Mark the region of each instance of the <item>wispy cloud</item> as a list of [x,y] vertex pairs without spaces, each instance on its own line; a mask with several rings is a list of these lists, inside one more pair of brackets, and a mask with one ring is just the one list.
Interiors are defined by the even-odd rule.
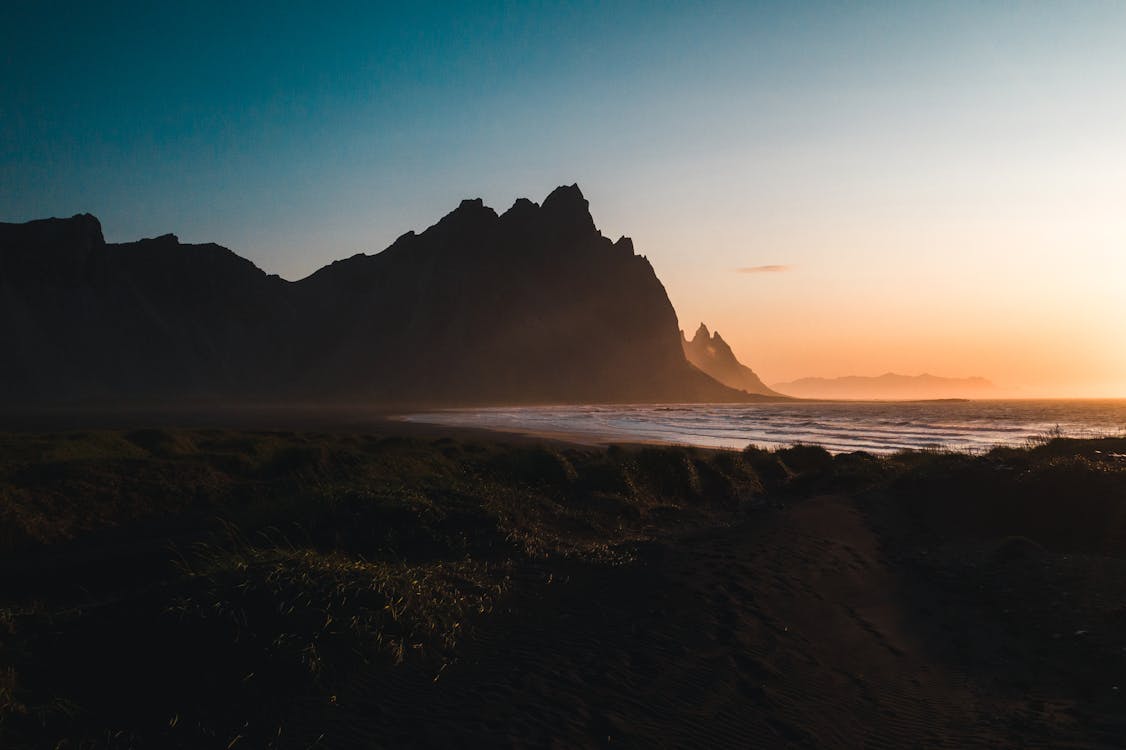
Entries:
[[789,271],[792,267],[788,265],[758,265],[760,266],[744,267],[734,269],[739,273],[753,274],[764,273],[776,273]]

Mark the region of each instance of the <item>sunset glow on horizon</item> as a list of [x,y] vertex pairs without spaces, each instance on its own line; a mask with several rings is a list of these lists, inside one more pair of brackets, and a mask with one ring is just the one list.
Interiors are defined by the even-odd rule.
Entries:
[[989,378],[1005,397],[1126,397],[1126,23],[1126,4],[870,4],[858,7],[719,4],[679,7],[624,4],[611,11],[590,3],[532,10],[501,4],[479,13],[454,4],[402,9],[356,6],[333,15],[297,5],[265,15],[203,4],[181,13],[142,6],[118,13],[76,4],[66,12],[21,2],[0,36],[6,48],[0,116],[0,222],[93,212],[111,242],[175,232],[185,242],[217,242],[291,281],[355,252],[378,252],[407,230],[421,231],[470,196],[504,212],[518,196],[540,201],[558,184],[580,184],[599,230],[613,239],[625,234],[649,258],[689,336],[702,321],[768,384],[810,376],[902,374]]

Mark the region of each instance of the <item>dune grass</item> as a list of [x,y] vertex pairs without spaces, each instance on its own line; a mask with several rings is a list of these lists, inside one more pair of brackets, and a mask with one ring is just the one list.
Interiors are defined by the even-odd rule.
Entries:
[[1018,537],[1052,548],[1126,549],[1126,440],[1051,440],[1023,449],[998,449],[979,456],[916,451],[882,458],[863,453],[832,455],[817,446],[735,452],[673,447],[598,448],[412,439],[377,434],[149,430],[0,436],[0,746],[197,746],[238,741],[249,747],[288,746],[319,711],[327,710],[365,669],[395,669],[407,661],[439,677],[461,643],[518,589],[541,586],[566,565],[626,565],[646,541],[698,528],[744,522],[762,508],[816,494],[848,492],[893,498],[919,522],[950,532]]
[[269,746],[295,706],[325,703],[364,668],[390,668],[410,659],[437,674],[456,653],[457,641],[496,607],[518,576],[525,584],[554,559],[619,564],[631,559],[631,544],[685,524],[707,524],[763,493],[755,472],[739,455],[676,449],[603,450],[529,445],[506,446],[360,435],[146,430],[0,437],[0,552],[7,594],[0,617],[4,630],[0,661],[0,729],[10,744],[38,745],[41,738],[120,745],[210,742],[226,732],[256,746]]

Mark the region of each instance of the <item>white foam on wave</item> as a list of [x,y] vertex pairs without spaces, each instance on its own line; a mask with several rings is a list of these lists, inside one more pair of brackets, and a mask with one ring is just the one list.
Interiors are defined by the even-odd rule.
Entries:
[[1126,400],[1084,401],[861,402],[803,403],[736,405],[659,405],[515,407],[449,410],[409,415],[406,420],[516,432],[570,436],[608,442],[640,441],[739,449],[751,444],[772,448],[800,443],[819,444],[834,452],[865,451],[884,454],[904,449],[938,448],[979,452],[998,445],[1024,445],[1031,439],[1053,434],[1084,438],[1126,434]]

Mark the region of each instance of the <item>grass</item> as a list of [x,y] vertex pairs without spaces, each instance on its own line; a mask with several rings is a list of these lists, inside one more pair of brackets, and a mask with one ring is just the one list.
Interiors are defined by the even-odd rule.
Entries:
[[229,735],[250,746],[270,746],[295,713],[314,714],[365,669],[389,669],[410,660],[439,675],[465,634],[489,615],[515,584],[536,585],[537,570],[558,561],[621,564],[631,560],[631,545],[681,526],[707,524],[764,491],[752,467],[740,455],[681,449],[600,450],[527,445],[507,446],[362,435],[254,432],[146,430],[0,437],[0,556],[6,587],[0,665],[0,734],[6,746],[53,744],[112,746],[198,744]]
[[979,456],[929,451],[878,457],[863,453],[832,455],[816,445],[737,452],[674,447],[596,448],[411,439],[375,435],[201,430],[144,430],[0,437],[0,746],[11,747],[223,746],[234,739],[244,747],[305,746],[320,716],[368,670],[393,670],[407,661],[437,676],[459,653],[461,642],[519,590],[535,589],[567,565],[625,565],[648,539],[748,519],[759,508],[820,493],[849,492],[892,498],[919,522],[944,531],[1019,538],[1021,547],[1126,549],[1126,439],[1079,441],[1049,438],[1023,449],[1000,448]]

